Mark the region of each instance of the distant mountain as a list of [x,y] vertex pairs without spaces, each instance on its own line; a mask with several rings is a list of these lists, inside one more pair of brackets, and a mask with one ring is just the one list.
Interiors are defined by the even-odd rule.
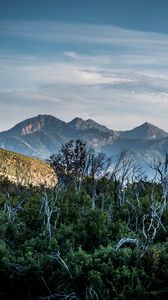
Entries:
[[118,135],[113,131],[91,120],[84,121],[84,120],[77,118],[70,122],[66,123],[60,120],[55,117],[48,115],[38,115],[37,117],[31,118],[21,122],[9,130],[4,132],[0,133],[0,147],[13,151],[19,152],[29,156],[33,156],[43,158],[47,158],[53,153],[57,152],[60,147],[64,143],[69,139],[76,139],[78,138],[86,140],[91,145],[97,149],[101,151],[101,146],[110,143],[117,138]]
[[93,130],[93,129],[97,130],[101,132],[107,133],[112,132],[114,133],[115,132],[109,129],[105,126],[101,125],[100,124],[96,122],[91,119],[89,119],[85,121],[83,119],[79,118],[76,118],[74,119],[70,122],[67,124],[69,125],[73,128],[75,128],[75,129],[84,131],[85,130]]
[[75,130],[69,126],[64,122],[52,116],[48,115],[39,115],[39,116],[25,120],[26,121],[21,122],[9,130],[4,132],[0,133],[0,147],[21,153],[26,155],[38,157],[43,158],[49,157],[50,154],[57,151],[62,143],[63,143],[69,138],[75,135]]
[[[155,157],[155,159],[162,159],[166,152],[161,149],[161,147],[158,147],[159,143],[160,140],[154,140],[148,139],[150,140],[136,139],[120,139],[110,144],[102,147],[102,151],[113,158],[115,160],[117,160],[121,152],[125,151],[130,154],[132,159],[138,163],[149,164],[153,162]],[[168,149],[167,147],[167,151],[168,153]]]
[[90,119],[86,120],[86,121],[78,117],[67,123],[50,115],[38,115],[38,116],[25,120],[21,122],[9,130],[0,133],[0,147],[30,156],[32,156],[44,159],[48,158],[52,153],[56,153],[63,143],[67,142],[70,139],[84,139],[89,145],[93,147],[98,151],[102,151],[111,156],[116,157],[124,150],[130,151],[138,161],[149,161],[153,156],[162,157],[168,150],[168,133],[157,127],[147,122],[131,130],[123,131],[115,131],[104,126]]
[[128,139],[136,139],[153,140],[162,139],[166,137],[168,137],[168,133],[157,127],[147,122],[145,122],[145,123],[131,130],[120,132],[119,135],[121,138]]
[[79,118],[77,117],[72,120],[73,121],[68,122],[68,124],[69,126],[78,130],[80,130],[85,122],[82,118]]
[[[39,115],[36,117],[34,117],[23,121],[18,124],[12,128],[0,134],[0,136],[8,135],[9,136],[22,136],[22,137],[30,135],[35,133],[42,132],[45,134],[53,134],[55,135],[57,133],[58,137],[63,135],[67,137],[72,136],[70,135],[74,134],[74,130],[65,122],[58,119],[57,118],[50,115]],[[57,132],[54,131],[57,129]]]
[[110,155],[112,155],[116,159],[122,151],[127,150],[137,162],[150,163],[155,159],[161,160],[165,154],[168,150],[168,133],[150,123],[147,122],[131,130],[118,132],[120,139],[109,145],[105,145],[101,150]]
[[57,181],[57,179],[53,171],[50,166],[46,162],[33,158],[24,156],[24,155],[13,152],[6,150],[0,148],[0,175],[1,181],[6,180],[7,180],[12,183],[16,183],[19,184],[26,186],[30,185],[37,186],[43,185],[47,187],[53,186]]

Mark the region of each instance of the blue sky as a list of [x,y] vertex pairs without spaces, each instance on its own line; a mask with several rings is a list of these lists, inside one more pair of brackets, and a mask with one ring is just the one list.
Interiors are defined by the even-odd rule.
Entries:
[[168,22],[167,14],[168,10],[168,0],[162,0],[47,0],[26,1],[22,0],[1,0],[0,5],[0,102],[1,107],[0,114],[0,131],[9,128],[21,120],[40,114],[51,114],[63,120],[68,121],[77,116],[87,119],[91,118],[114,129],[120,130],[132,128],[146,121],[150,122],[168,131],[168,124],[167,120],[168,108]]

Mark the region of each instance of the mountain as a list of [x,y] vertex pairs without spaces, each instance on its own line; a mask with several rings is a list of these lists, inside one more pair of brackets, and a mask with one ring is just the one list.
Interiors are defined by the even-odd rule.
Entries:
[[13,152],[6,150],[0,148],[0,176],[1,180],[3,179],[7,180],[12,183],[15,183],[27,186],[29,185],[38,186],[43,185],[47,187],[53,186],[57,181],[56,177],[53,171],[49,165],[49,164],[41,160],[25,156],[24,155]]
[[57,118],[50,115],[39,115],[36,117],[34,117],[23,121],[18,124],[11,129],[7,131],[3,132],[3,134],[7,134],[6,133],[11,136],[16,135],[24,136],[37,132],[43,131],[44,133],[47,132],[47,133],[50,132],[52,133],[55,127],[57,128],[57,134],[59,134],[66,133],[67,137],[71,131],[69,127],[65,122],[58,119]]
[[33,156],[43,158],[49,157],[50,154],[58,150],[61,144],[65,142],[69,138],[75,135],[75,130],[69,126],[64,122],[52,116],[48,115],[38,115],[37,117],[31,118],[21,122],[9,130],[4,132],[0,133],[0,147],[21,153],[29,156]]
[[157,127],[147,122],[145,122],[145,123],[131,130],[123,131],[124,132],[119,132],[119,136],[122,138],[127,139],[136,139],[151,140],[164,139],[162,138],[168,137],[168,133]]
[[72,120],[73,121],[68,122],[68,124],[69,126],[78,130],[79,129],[80,131],[82,127],[85,122],[82,118],[77,117]]
[[0,147],[30,156],[37,157],[43,159],[49,158],[52,153],[56,153],[60,148],[62,144],[66,142],[70,139],[81,139],[87,141],[87,143],[98,151],[102,151],[111,156],[117,158],[121,151],[126,150],[133,154],[137,161],[143,161],[148,162],[155,156],[159,158],[162,158],[168,150],[168,133],[157,127],[147,122],[131,130],[121,131],[115,131],[100,124],[91,119],[85,120],[77,117],[67,123],[57,118],[50,115],[38,115],[38,116],[25,120],[21,122],[9,130],[0,133]]
[[117,133],[113,130],[108,129],[107,127],[100,124],[91,119],[86,120],[86,121],[80,118],[76,118],[69,122],[68,121],[68,125],[76,130],[78,134],[78,138],[85,140],[93,147],[97,150],[100,151],[101,151],[102,146],[109,144],[114,141],[119,137]]
[[75,129],[84,131],[85,130],[93,130],[93,129],[97,130],[101,132],[107,133],[112,132],[114,133],[115,132],[109,129],[105,126],[101,125],[100,124],[96,122],[91,119],[89,119],[85,121],[83,119],[79,118],[76,118],[74,119],[70,122],[67,123],[73,128],[75,128]]
[[[43,158],[47,158],[53,153],[57,152],[60,147],[64,143],[69,139],[78,139],[76,138],[87,140],[88,143],[97,149],[101,151],[101,146],[110,143],[118,137],[115,132],[91,120],[84,121],[84,120],[77,118],[71,122],[67,123],[60,120],[50,115],[38,115],[37,117],[31,118],[21,122],[9,130],[0,133],[0,147],[30,156],[33,156]],[[81,127],[80,123],[83,123],[83,127]]]
[[112,155],[116,159],[122,151],[127,150],[137,162],[142,163],[146,163],[148,164],[153,162],[154,158],[160,160],[164,157],[166,152],[168,152],[168,133],[157,127],[152,124],[145,122],[145,123],[131,130],[123,131],[118,132],[119,139],[113,143],[106,145],[102,147],[102,151],[109,155]]

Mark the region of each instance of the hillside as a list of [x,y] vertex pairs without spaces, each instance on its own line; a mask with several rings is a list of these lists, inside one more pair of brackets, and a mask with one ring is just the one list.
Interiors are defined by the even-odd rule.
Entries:
[[10,182],[19,184],[24,185],[29,185],[38,186],[43,185],[48,187],[54,185],[56,182],[56,177],[53,171],[47,163],[37,159],[29,157],[13,152],[5,150],[0,148],[0,175],[1,179],[8,179]]

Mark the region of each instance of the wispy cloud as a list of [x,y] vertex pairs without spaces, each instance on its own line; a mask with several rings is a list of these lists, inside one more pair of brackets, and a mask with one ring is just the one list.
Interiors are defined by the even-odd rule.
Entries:
[[159,48],[168,46],[168,37],[166,34],[146,32],[125,29],[109,25],[93,25],[75,24],[52,22],[43,22],[37,21],[21,22],[14,22],[0,21],[0,35],[19,37],[33,39],[37,39],[48,42],[57,42],[66,41],[68,42],[73,41],[84,42],[84,43],[88,42],[92,44],[96,43],[107,44],[132,47],[141,49],[145,47],[150,47],[154,46]]

